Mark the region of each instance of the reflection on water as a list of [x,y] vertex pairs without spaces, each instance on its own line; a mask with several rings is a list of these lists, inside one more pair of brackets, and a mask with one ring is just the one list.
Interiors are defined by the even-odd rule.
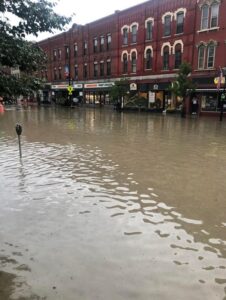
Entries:
[[[120,114],[110,111],[79,108],[75,110],[35,109],[27,111],[7,111],[0,119],[0,216],[1,220],[0,235],[0,285],[4,299],[24,297],[26,299],[124,299],[226,299],[226,218],[225,211],[226,143],[225,138],[226,126],[213,119],[198,119],[182,120],[176,116],[159,116],[140,114]],[[23,159],[19,161],[17,141],[14,126],[18,122],[22,123],[24,129],[22,139]]]

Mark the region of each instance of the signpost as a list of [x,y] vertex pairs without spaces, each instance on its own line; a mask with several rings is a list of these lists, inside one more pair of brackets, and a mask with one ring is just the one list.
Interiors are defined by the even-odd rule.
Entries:
[[22,158],[22,154],[21,145],[20,137],[22,132],[22,126],[18,124],[17,124],[15,128],[16,130],[16,132],[18,136],[19,148],[19,152],[20,158]]

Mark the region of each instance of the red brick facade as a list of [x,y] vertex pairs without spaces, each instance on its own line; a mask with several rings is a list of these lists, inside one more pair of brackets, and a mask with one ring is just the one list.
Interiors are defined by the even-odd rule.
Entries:
[[[172,101],[172,96],[167,92],[167,88],[175,78],[179,64],[183,61],[189,62],[193,69],[192,75],[197,87],[197,96],[200,106],[200,110],[211,111],[212,102],[217,103],[216,86],[212,80],[217,76],[220,67],[226,67],[226,20],[225,16],[226,6],[226,0],[151,0],[123,11],[117,11],[112,15],[83,26],[75,24],[69,31],[40,42],[40,46],[44,49],[48,56],[47,74],[43,72],[42,76],[47,76],[47,80],[55,91],[59,90],[61,84],[73,84],[77,93],[81,91],[87,95],[94,93],[94,100],[102,95],[106,96],[110,85],[118,78],[127,78],[137,84],[138,91],[148,98],[149,92],[156,92],[155,99],[160,98],[161,106],[163,110],[166,106],[176,106],[176,101]],[[68,73],[69,79],[65,77],[65,69]],[[86,54],[84,50],[85,42],[87,45]],[[67,46],[70,50],[67,56]],[[70,64],[70,69],[64,68]],[[155,102],[150,105],[155,108]]]

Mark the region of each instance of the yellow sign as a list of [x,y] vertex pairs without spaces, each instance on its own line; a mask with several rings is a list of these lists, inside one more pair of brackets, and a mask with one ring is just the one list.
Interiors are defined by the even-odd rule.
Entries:
[[68,94],[71,95],[72,95],[72,93],[74,90],[72,86],[70,84],[67,89],[68,90]]
[[[214,83],[217,85],[220,79],[220,77],[215,77],[214,79]],[[225,84],[225,77],[222,77],[221,80],[221,84]]]

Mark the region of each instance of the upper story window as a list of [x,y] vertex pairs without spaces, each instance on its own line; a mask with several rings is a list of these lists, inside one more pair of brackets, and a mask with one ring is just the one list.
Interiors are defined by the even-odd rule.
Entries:
[[123,29],[123,45],[127,45],[128,43],[128,28],[126,27],[124,28]]
[[132,73],[136,73],[137,69],[137,55],[135,51],[133,51],[131,55],[131,69]]
[[55,67],[54,70],[54,80],[57,80],[57,71]]
[[107,76],[110,76],[111,74],[111,61],[109,58],[107,61]]
[[88,71],[86,63],[83,67],[83,78],[86,79],[88,75]]
[[85,41],[83,45],[83,55],[87,55],[87,53],[88,45],[86,41]]
[[209,12],[209,7],[208,5],[204,5],[202,8],[201,13],[201,29],[206,29],[208,28]]
[[204,69],[205,63],[205,55],[206,49],[205,45],[200,45],[198,49],[198,69]]
[[152,40],[153,36],[153,21],[149,21],[151,20],[147,21],[146,26],[146,40]]
[[152,50],[149,48],[148,48],[145,53],[145,69],[152,69]]
[[78,65],[75,65],[74,68],[74,76],[75,80],[78,80]]
[[57,50],[54,49],[53,52],[53,60],[56,61],[57,55]]
[[174,67],[175,69],[179,69],[180,66],[182,62],[182,52],[181,45],[179,44],[177,44],[175,48],[175,62]]
[[58,69],[58,75],[60,81],[62,78],[62,68],[60,66]]
[[61,49],[58,49],[58,60],[61,60],[62,53]]
[[107,50],[110,50],[111,46],[111,42],[112,38],[111,39],[111,34],[108,34],[107,37]]
[[93,52],[96,53],[97,52],[98,42],[97,38],[94,38],[93,41]]
[[169,56],[170,52],[169,51],[169,47],[167,46],[165,46],[163,50],[163,70],[169,70]]
[[69,55],[70,51],[69,46],[65,46],[65,59],[69,59]]
[[205,29],[218,27],[219,19],[219,4],[218,2],[214,2],[209,6],[208,4],[204,4],[201,8],[201,30],[205,30]]
[[171,15],[168,15],[164,17],[164,36],[170,36],[171,34]]
[[97,62],[94,62],[93,68],[94,74],[93,72],[95,78],[96,77],[98,76],[98,66]]
[[178,14],[177,12],[176,23],[176,33],[178,34],[183,33],[184,29],[184,12],[179,12]]
[[78,53],[78,45],[76,44],[74,44],[74,57],[77,57]]
[[208,46],[207,51],[207,68],[214,68],[215,58],[215,51],[216,47],[214,43],[210,43]]
[[211,29],[213,27],[217,27],[218,25],[219,9],[219,4],[217,3],[213,3],[211,6],[211,16],[210,25]]
[[209,43],[200,42],[202,43],[199,45],[198,46],[198,69],[213,69],[215,66],[216,49],[217,45],[217,41],[210,40]]
[[137,33],[138,29],[137,25],[133,25],[131,29],[132,37],[131,43],[132,41],[132,43],[136,43],[137,41]]
[[104,46],[105,40],[104,36],[101,36],[100,39],[100,52],[104,51]]
[[128,55],[129,54],[125,53],[124,52],[122,60],[123,68],[123,74],[129,73],[128,72]]
[[100,62],[100,76],[104,76],[104,62]]

